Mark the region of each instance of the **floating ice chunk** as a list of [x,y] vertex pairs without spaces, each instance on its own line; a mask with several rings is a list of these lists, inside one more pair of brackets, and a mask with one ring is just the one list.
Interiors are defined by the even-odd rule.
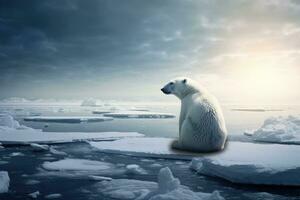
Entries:
[[107,113],[103,115],[107,117],[120,118],[174,118],[175,116],[176,115],[165,113],[148,112],[146,111],[120,111],[112,113]]
[[24,183],[27,185],[35,185],[40,183],[40,181],[36,180],[28,180]]
[[62,195],[58,193],[54,193],[52,194],[46,195],[45,198],[48,199],[52,199],[61,198],[62,196]]
[[35,199],[41,194],[39,193],[41,192],[38,191],[28,194],[29,197]]
[[51,170],[67,171],[66,170],[92,171],[106,170],[110,169],[114,167],[114,165],[110,163],[99,161],[90,160],[82,159],[71,159],[67,158],[62,160],[51,162],[46,162],[42,165],[44,169]]
[[89,98],[90,99],[86,99],[82,101],[81,106],[97,106],[97,101],[95,99]]
[[65,123],[73,123],[90,122],[99,122],[110,121],[114,119],[110,117],[104,117],[100,116],[94,117],[96,116],[32,116],[30,117],[26,117],[25,116],[24,121],[31,121],[42,122],[46,122]]
[[9,172],[4,171],[0,171],[0,193],[4,193],[8,192],[10,180],[8,173]]
[[34,151],[38,151],[39,152],[43,151],[47,151],[51,148],[47,145],[42,145],[35,143],[30,143],[30,145]]
[[9,155],[13,157],[20,156],[24,156],[24,154],[20,152],[14,152]]
[[263,144],[236,142],[229,142],[226,149],[220,153],[200,158],[194,158],[191,163],[190,167],[200,173],[205,175],[219,177],[235,183],[252,184],[279,185],[300,186],[300,179],[294,178],[300,176],[300,160],[296,159],[300,153],[300,149],[298,145]]
[[154,164],[150,164],[149,167],[156,168],[161,168],[163,166],[161,164],[157,163],[152,163]]
[[110,181],[103,181],[97,184],[98,191],[105,196],[112,198],[119,199],[137,199],[141,200],[145,199],[154,200],[168,200],[166,199],[179,200],[223,200],[223,199],[216,190],[213,194],[206,193],[196,192],[191,191],[188,187],[181,185],[179,179],[173,177],[173,175],[169,168],[164,168],[159,171],[158,177],[158,183],[148,181],[144,181],[129,179],[114,179]]
[[147,174],[146,170],[145,170],[138,165],[134,164],[129,164],[131,165],[127,165],[126,168],[126,173],[129,174]]
[[106,152],[120,153],[128,155],[138,155],[146,157],[153,157],[172,158],[185,159],[190,160],[193,156],[200,155],[196,153],[177,151],[173,150],[170,146],[174,139],[170,138],[153,138],[141,137],[139,138],[124,138],[119,140],[102,142],[89,142],[90,145],[98,149],[99,151]]
[[110,181],[113,179],[110,177],[100,176],[92,175],[87,176],[92,180],[99,181]]
[[110,140],[119,139],[125,137],[140,137],[144,135],[132,132],[43,132],[40,130],[31,129],[21,130],[5,129],[0,131],[0,141],[4,144],[24,144],[28,143],[49,144],[68,143],[73,142],[88,141],[86,140],[93,141]]
[[50,149],[50,153],[57,155],[65,156],[68,154],[65,152],[57,150],[53,147],[50,147],[49,151]]
[[245,135],[249,136],[255,141],[265,142],[276,143],[299,144],[300,144],[300,115],[299,117],[293,116],[290,116],[286,117],[276,117],[268,118],[260,128],[247,132],[245,132]]

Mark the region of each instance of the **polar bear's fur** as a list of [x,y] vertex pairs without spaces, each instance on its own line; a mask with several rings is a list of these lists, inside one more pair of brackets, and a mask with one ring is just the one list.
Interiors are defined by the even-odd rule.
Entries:
[[176,149],[200,152],[209,152],[223,150],[227,136],[227,132],[224,119],[223,114],[218,102],[215,97],[208,93],[206,89],[192,80],[187,78],[177,78],[171,81],[161,89],[164,94],[173,94],[181,100],[181,109],[179,121],[179,139],[172,144],[172,147]]

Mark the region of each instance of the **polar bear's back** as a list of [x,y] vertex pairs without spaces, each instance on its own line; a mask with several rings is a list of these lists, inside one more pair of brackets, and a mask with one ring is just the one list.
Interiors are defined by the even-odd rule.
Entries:
[[[219,104],[215,97],[209,94],[202,95],[194,94],[191,98],[191,102],[186,105],[187,110],[186,121],[189,130],[188,133],[185,133],[185,130],[182,130],[182,136],[188,139],[188,143],[196,148],[201,148],[201,150],[215,150],[221,148],[223,148],[224,144],[224,138],[226,138],[227,132],[226,130],[224,118]],[[190,135],[187,137],[185,136]]]

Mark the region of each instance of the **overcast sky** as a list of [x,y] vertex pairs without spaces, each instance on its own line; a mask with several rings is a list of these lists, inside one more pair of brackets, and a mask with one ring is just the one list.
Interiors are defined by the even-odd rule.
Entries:
[[0,0],[0,98],[12,97],[41,98],[56,98],[60,99],[93,97],[103,99],[130,100],[166,100],[159,90],[167,81],[177,76],[188,76],[197,80],[207,87],[223,102],[297,103],[299,98],[300,72],[300,1],[284,0],[129,0],[30,0],[23,1],[13,0]]

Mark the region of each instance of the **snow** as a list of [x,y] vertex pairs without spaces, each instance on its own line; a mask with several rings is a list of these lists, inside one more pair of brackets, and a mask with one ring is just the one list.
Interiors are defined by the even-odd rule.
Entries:
[[126,173],[129,174],[147,174],[146,170],[145,170],[138,165],[136,164],[129,164],[131,165],[127,165],[126,168]]
[[120,111],[112,113],[108,113],[102,114],[107,117],[120,118],[174,118],[175,116],[176,115],[165,113],[152,112],[144,111],[132,111],[128,110],[130,111]]
[[98,191],[102,194],[107,197],[118,199],[138,199],[140,200],[144,199],[155,200],[163,200],[167,199],[178,200],[222,200],[222,198],[217,191],[216,191],[211,194],[199,192],[194,192],[187,187],[180,184],[179,179],[175,178],[169,168],[164,168],[159,171],[158,177],[158,183],[147,181],[143,181],[131,179],[114,179],[110,181],[103,181],[97,184]]
[[124,138],[117,140],[113,141],[93,142],[89,142],[90,145],[98,149],[99,151],[111,153],[120,153],[128,155],[138,155],[146,157],[160,157],[169,158],[190,159],[194,156],[199,154],[188,152],[184,152],[178,151],[171,149],[170,145],[174,139],[170,138],[139,137],[141,138]]
[[29,117],[25,117],[24,120],[25,121],[45,122],[49,122],[64,123],[73,123],[90,122],[97,122],[110,121],[114,119],[110,117],[96,116],[97,117],[93,116],[31,116]]
[[248,143],[240,142],[229,142],[225,150],[219,153],[193,159],[190,167],[201,174],[222,178],[231,182],[237,183],[248,184],[278,185],[299,186],[300,184],[300,179],[296,178],[300,176],[300,159],[297,159],[300,153],[300,149],[298,145],[267,144]]
[[279,143],[296,144],[300,144],[300,116],[290,116],[286,117],[273,117],[266,119],[263,125],[259,128],[258,129],[247,132],[245,134],[255,141],[264,142]]
[[9,172],[4,171],[0,171],[0,193],[4,193],[8,192],[9,188],[10,179],[8,173]]
[[97,101],[95,99],[89,98],[90,99],[86,99],[82,101],[81,106],[97,106]]
[[21,130],[6,128],[1,130],[0,131],[0,141],[4,144],[24,144],[29,143],[48,144],[67,143],[74,142],[87,141],[87,140],[91,141],[110,140],[117,139],[125,137],[140,137],[144,135],[138,133],[132,132],[43,132],[40,130],[31,129]]

